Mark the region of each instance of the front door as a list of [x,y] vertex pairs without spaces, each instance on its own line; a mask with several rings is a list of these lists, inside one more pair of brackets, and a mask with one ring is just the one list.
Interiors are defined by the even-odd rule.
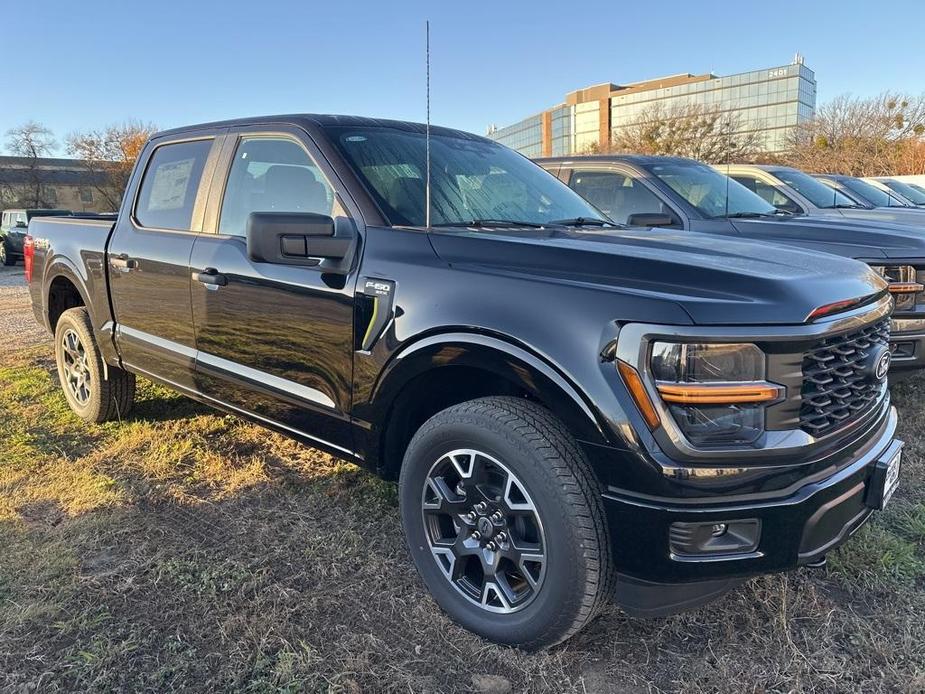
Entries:
[[190,299],[190,281],[189,260],[196,234],[201,227],[202,211],[208,192],[208,181],[202,183],[209,159],[217,156],[216,140],[212,136],[193,140],[156,142],[141,180],[130,187],[129,195],[137,194],[123,206],[109,246],[108,271],[116,325],[115,340],[122,362],[131,369],[186,388],[192,387],[195,350]]
[[292,430],[336,449],[351,450],[350,413],[352,369],[355,269],[347,274],[328,274],[323,267],[294,266],[251,261],[246,250],[246,223],[251,212],[310,212],[332,216],[349,223],[335,196],[335,190],[309,152],[309,144],[296,132],[239,133],[235,142],[223,194],[221,200],[215,233],[202,233],[193,247],[191,269],[196,275],[191,292],[197,351],[197,386],[202,393],[221,402]]

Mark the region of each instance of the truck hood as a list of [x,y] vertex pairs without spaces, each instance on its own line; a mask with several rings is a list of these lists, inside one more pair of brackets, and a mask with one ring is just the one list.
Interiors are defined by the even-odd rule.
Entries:
[[[462,229],[433,231],[429,236],[438,255],[452,266],[472,271],[489,272],[627,295],[643,296],[675,303],[684,309],[694,323],[704,325],[802,324],[813,310],[829,303],[872,295],[883,290],[887,284],[865,265],[849,259],[786,248],[776,244],[738,240],[716,235],[663,229],[601,230],[477,230]],[[642,317],[614,316],[623,319],[646,320]]]
[[886,208],[864,209],[854,209],[848,208],[838,210],[846,219],[859,220],[865,220],[877,223],[888,223],[917,226],[925,229],[925,209],[919,208],[908,208],[892,209]]
[[822,251],[852,258],[869,259],[884,258],[925,259],[925,225],[921,229],[887,222],[880,223],[856,219],[800,216],[792,219],[736,219],[730,220],[741,235],[755,240],[781,242],[790,246]]

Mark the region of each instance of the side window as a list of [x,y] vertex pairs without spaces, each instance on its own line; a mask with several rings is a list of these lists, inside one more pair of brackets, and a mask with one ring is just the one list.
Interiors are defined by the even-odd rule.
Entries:
[[801,211],[797,203],[782,193],[775,187],[753,176],[741,174],[731,176],[731,178],[758,195],[767,202],[776,208],[789,211]]
[[616,222],[626,225],[630,216],[634,214],[672,214],[669,208],[650,190],[642,183],[626,175],[614,172],[588,171],[575,171],[572,175],[570,186],[577,192]]
[[222,205],[219,227],[219,234],[245,236],[248,216],[253,212],[309,212],[331,216],[334,204],[334,193],[321,172],[300,144],[285,138],[256,137],[240,141],[231,167]]
[[176,230],[190,230],[192,216],[202,174],[213,141],[211,139],[163,145],[155,150],[149,162],[141,183],[135,211],[136,218],[142,227]]

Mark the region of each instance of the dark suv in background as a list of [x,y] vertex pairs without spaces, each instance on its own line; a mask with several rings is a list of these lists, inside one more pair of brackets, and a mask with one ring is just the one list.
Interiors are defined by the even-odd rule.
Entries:
[[[902,377],[925,365],[925,232],[908,226],[827,216],[811,217],[778,209],[744,186],[709,166],[687,158],[631,155],[601,155],[580,157],[537,159],[538,163],[582,195],[614,221],[632,226],[654,226],[723,235],[732,238],[778,242],[789,247],[807,248],[862,260],[888,281],[896,303],[893,321],[891,378]],[[817,185],[836,194],[817,181]]]
[[59,216],[72,214],[69,210],[59,209],[33,209],[24,208],[3,210],[0,220],[0,262],[5,265],[13,265],[24,257],[23,243],[26,236],[29,222],[35,217],[42,216]]

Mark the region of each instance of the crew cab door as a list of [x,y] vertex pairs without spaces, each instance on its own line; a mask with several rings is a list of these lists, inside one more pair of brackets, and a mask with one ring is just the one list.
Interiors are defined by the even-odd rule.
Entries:
[[189,260],[195,238],[200,229],[212,171],[219,151],[214,134],[175,140],[158,140],[148,145],[139,161],[142,170],[134,173],[109,244],[107,260],[110,292],[116,324],[114,338],[122,362],[131,369],[185,388],[192,388],[195,346],[190,299]]
[[329,170],[319,166],[320,158],[304,132],[285,128],[270,132],[253,129],[234,130],[227,138],[210,203],[206,231],[196,239],[191,256],[193,319],[197,346],[196,383],[201,393],[231,407],[309,437],[325,448],[352,451],[349,411],[351,400],[354,297],[357,263],[346,257],[347,272],[333,272],[323,263],[316,266],[254,261],[249,256],[245,233],[251,212],[313,213],[337,218],[337,225],[354,225],[341,204]]

